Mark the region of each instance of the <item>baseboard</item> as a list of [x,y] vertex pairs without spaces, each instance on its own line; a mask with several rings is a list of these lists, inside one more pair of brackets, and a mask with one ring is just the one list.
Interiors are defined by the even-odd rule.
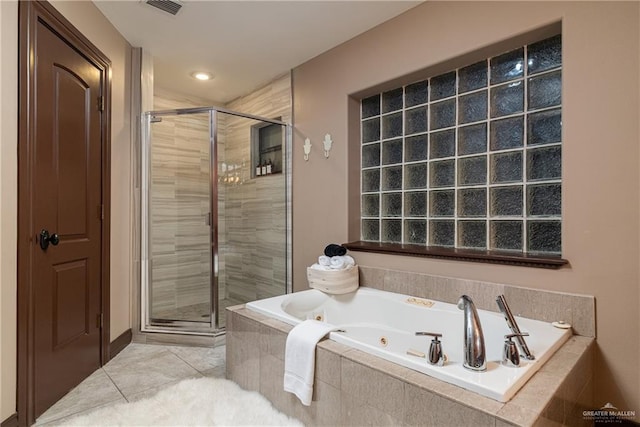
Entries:
[[132,342],[132,330],[128,329],[113,341],[110,343],[109,350],[109,358],[112,359],[128,345]]
[[14,413],[6,419],[0,424],[0,427],[15,427],[19,426],[17,413]]

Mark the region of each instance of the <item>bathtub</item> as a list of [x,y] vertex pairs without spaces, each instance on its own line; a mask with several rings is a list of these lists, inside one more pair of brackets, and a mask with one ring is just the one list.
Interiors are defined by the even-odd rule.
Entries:
[[[508,402],[516,393],[572,334],[570,329],[559,329],[549,323],[515,316],[520,329],[531,334],[525,339],[536,360],[522,359],[519,368],[501,365],[504,336],[511,333],[501,313],[478,310],[484,334],[487,359],[487,371],[476,372],[463,368],[463,313],[453,304],[446,303],[361,287],[355,292],[342,295],[329,295],[314,289],[247,303],[246,308],[292,325],[307,319],[318,319],[338,327],[345,332],[332,332],[329,338],[335,341],[472,391],[501,402]],[[416,331],[442,333],[441,343],[448,360],[444,366],[431,366],[421,354],[428,354],[431,337],[415,336]]]

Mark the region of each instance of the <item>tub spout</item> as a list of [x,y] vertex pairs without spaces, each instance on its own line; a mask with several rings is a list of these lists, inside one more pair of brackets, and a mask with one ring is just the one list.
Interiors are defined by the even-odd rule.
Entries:
[[464,310],[464,361],[463,366],[468,369],[476,371],[482,371],[486,370],[486,353],[485,349],[484,336],[478,314],[472,299],[468,295],[463,295],[459,300],[457,305],[459,309]]

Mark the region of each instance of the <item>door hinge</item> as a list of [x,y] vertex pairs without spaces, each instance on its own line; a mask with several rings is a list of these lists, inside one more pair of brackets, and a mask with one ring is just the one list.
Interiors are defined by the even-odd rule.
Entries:
[[100,220],[104,220],[104,205],[102,204],[98,206],[98,217]]
[[104,96],[99,96],[98,99],[98,110],[102,112],[103,110],[104,112]]
[[101,313],[97,315],[96,323],[96,327],[98,328],[102,328],[103,326],[103,314]]

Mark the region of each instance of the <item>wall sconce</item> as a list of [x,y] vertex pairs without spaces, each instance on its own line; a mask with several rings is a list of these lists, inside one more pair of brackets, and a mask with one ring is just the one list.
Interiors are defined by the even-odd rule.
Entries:
[[331,149],[333,141],[332,140],[330,134],[326,134],[324,139],[323,142],[324,148],[324,152],[325,158],[328,158],[329,157],[329,153]]
[[307,161],[309,160],[309,155],[311,151],[311,146],[312,146],[311,142],[309,138],[306,138],[303,146],[304,150],[304,160]]

